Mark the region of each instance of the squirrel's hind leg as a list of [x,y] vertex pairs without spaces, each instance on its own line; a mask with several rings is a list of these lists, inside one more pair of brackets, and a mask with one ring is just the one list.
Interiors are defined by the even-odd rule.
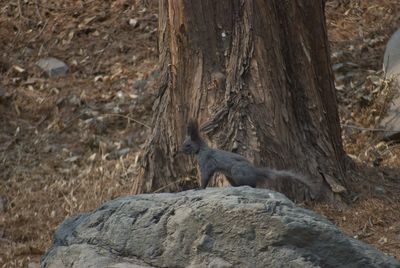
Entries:
[[234,179],[230,178],[232,177],[225,176],[228,181],[229,182],[231,186],[236,187],[241,186],[237,184]]

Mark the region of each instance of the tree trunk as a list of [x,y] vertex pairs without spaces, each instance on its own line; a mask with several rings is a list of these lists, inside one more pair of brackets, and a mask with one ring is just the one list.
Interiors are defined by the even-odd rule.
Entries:
[[[325,22],[323,0],[304,1],[218,0],[199,1],[179,0],[161,0],[159,8],[159,41],[161,76],[159,95],[154,105],[153,129],[141,156],[139,176],[134,185],[133,193],[182,190],[182,180],[190,174],[196,174],[196,165],[190,157],[175,154],[179,149],[185,135],[185,127],[189,118],[196,118],[202,126],[202,133],[212,146],[236,152],[254,162],[256,166],[264,166],[280,169],[287,169],[306,175],[318,188],[320,198],[332,201],[336,193],[344,193],[345,157],[342,145],[336,98],[330,61]],[[298,201],[315,197],[294,186],[285,186],[283,192]]]

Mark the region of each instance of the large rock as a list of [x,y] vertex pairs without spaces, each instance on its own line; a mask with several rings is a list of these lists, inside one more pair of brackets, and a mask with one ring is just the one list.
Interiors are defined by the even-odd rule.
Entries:
[[363,267],[400,267],[399,262],[368,245],[347,236],[340,231],[330,222],[310,210],[300,208],[281,194],[267,190],[244,187],[235,188],[229,187],[194,191],[189,191],[173,194],[149,194],[121,198],[108,202],[94,212],[77,216],[67,220],[56,231],[53,245],[42,259],[42,267],[224,267],[325,267]]
[[394,92],[394,96],[391,102],[386,116],[382,119],[381,126],[382,127],[390,131],[383,134],[383,137],[387,140],[400,140],[400,28],[392,36],[387,44],[384,56],[383,68],[386,73],[386,76],[394,78],[395,82]]

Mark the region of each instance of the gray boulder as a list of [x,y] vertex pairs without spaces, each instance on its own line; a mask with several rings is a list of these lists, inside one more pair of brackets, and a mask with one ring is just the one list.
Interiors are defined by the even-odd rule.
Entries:
[[281,194],[264,189],[255,189],[248,187],[227,187],[167,194],[148,194],[120,198],[106,203],[95,211],[68,219],[56,231],[53,245],[42,258],[42,267],[220,267],[283,267],[287,268],[316,267],[364,267],[400,267],[400,263],[391,257],[387,256],[371,246],[351,238],[344,234],[328,220],[307,209],[300,208]]
[[380,126],[389,131],[382,134],[385,140],[400,140],[400,28],[392,36],[388,42],[386,48],[384,56],[383,68],[385,72],[387,77],[393,77],[395,82],[394,94],[393,98],[390,103],[386,116],[381,120]]

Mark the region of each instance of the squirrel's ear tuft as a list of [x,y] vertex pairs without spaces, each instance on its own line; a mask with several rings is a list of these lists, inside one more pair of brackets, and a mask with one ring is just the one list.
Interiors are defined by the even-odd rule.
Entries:
[[195,141],[200,139],[198,127],[198,124],[196,120],[192,119],[190,119],[187,126],[187,134],[190,136],[191,140]]

